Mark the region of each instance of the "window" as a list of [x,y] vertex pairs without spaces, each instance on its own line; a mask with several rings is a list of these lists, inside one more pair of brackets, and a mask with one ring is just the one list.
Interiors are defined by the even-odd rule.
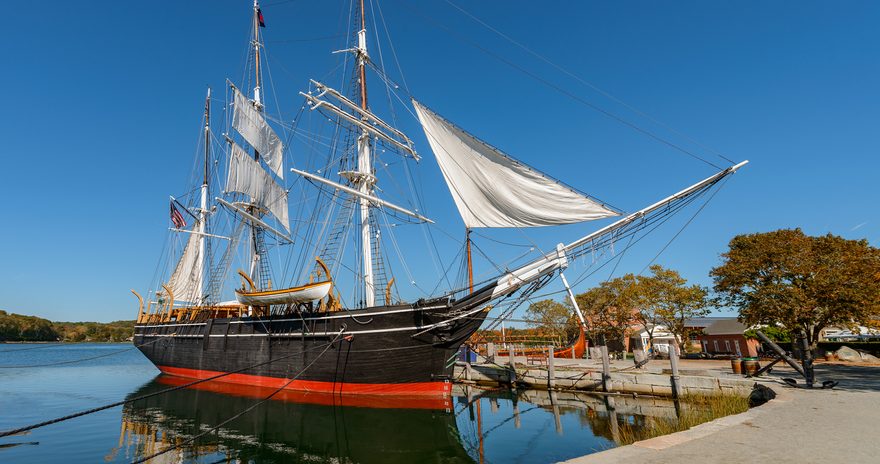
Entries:
[[737,356],[741,356],[742,354],[740,346],[739,340],[734,340],[734,344],[736,353]]
[[725,346],[725,352],[730,353],[731,351],[731,347],[730,340],[724,340]]
[[703,352],[709,353],[708,346],[708,341],[704,340],[702,342]]
[[714,350],[715,352],[719,352],[720,351],[719,349],[718,340],[713,340]]

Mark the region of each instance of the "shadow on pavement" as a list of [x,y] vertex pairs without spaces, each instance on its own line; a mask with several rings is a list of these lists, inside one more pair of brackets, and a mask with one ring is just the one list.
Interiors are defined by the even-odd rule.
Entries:
[[[873,365],[839,364],[821,363],[815,365],[816,384],[820,386],[822,381],[831,380],[839,382],[835,390],[874,392],[880,391],[880,366]],[[776,365],[768,377],[779,378],[786,377],[796,379],[799,385],[804,385],[803,378],[788,366],[780,366]]]

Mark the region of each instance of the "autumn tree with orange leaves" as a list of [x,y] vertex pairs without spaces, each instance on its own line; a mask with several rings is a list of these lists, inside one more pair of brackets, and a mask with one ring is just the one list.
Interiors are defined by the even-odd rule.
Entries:
[[859,325],[876,327],[880,308],[880,249],[873,247],[865,240],[850,240],[830,234],[816,237],[806,235],[799,229],[783,229],[776,231],[736,236],[729,242],[729,250],[722,255],[723,263],[711,271],[716,295],[716,305],[738,308],[740,320],[747,325],[777,325],[794,334],[803,333],[814,350],[821,330],[832,325],[854,328]]

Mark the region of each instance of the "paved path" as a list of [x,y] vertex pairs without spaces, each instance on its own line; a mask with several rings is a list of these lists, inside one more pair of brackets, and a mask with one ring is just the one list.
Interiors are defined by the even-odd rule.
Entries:
[[[697,463],[764,462],[776,464],[789,463],[880,463],[880,443],[877,439],[880,428],[880,367],[833,364],[816,365],[817,380],[833,379],[841,382],[834,390],[807,390],[791,388],[777,383],[768,383],[778,394],[777,399],[739,415],[730,416],[697,426],[689,430],[570,460],[568,464],[626,463]],[[774,377],[797,377],[788,366],[774,368]]]

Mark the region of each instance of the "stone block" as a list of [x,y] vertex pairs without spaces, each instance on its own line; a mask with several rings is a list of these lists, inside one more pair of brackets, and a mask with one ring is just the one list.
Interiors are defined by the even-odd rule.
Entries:
[[731,378],[722,377],[717,379],[719,384],[721,387],[738,388],[746,388],[751,389],[755,382],[753,379],[749,379]]
[[663,396],[672,396],[672,390],[671,386],[664,386],[652,385],[652,391],[654,395]]
[[555,381],[555,385],[557,388],[566,389],[570,389],[575,387],[576,381],[571,379],[556,379]]
[[680,385],[684,388],[692,388],[701,389],[720,390],[718,379],[711,377],[681,376],[680,376]]
[[702,396],[713,396],[717,395],[722,391],[719,389],[712,389],[692,387],[683,387],[682,391],[685,395]]
[[619,381],[625,383],[638,383],[638,375],[634,374],[618,373],[611,373],[610,376],[612,380]]
[[598,380],[588,379],[587,378],[576,381],[575,388],[585,390],[600,390],[602,386],[601,381]]
[[624,386],[625,390],[624,391],[629,393],[648,394],[653,394],[653,390],[652,385],[636,383],[629,383]]
[[671,386],[671,378],[669,375],[651,374],[637,374],[637,383],[661,386]]

